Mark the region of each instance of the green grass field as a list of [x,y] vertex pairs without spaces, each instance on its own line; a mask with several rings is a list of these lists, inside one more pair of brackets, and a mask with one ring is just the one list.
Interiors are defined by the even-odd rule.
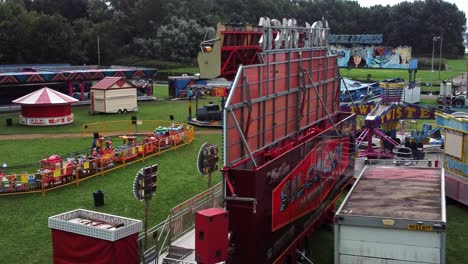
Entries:
[[[175,100],[177,101],[166,100],[168,96],[167,86],[160,85],[154,87],[154,93],[156,97],[162,99],[152,102],[141,102],[138,104],[139,112],[129,112],[125,114],[89,114],[89,106],[81,106],[73,107],[73,113],[75,117],[75,121],[71,124],[59,127],[25,127],[19,124],[18,117],[18,113],[0,113],[0,119],[2,122],[2,126],[0,130],[0,134],[21,134],[44,133],[77,133],[81,132],[81,127],[86,124],[107,121],[116,121],[127,120],[130,122],[132,116],[136,116],[139,120],[169,120],[170,115],[174,116],[175,121],[184,122],[188,119],[188,110],[189,102],[186,100]],[[219,98],[205,97],[199,100],[200,106],[208,103],[208,101],[219,101]],[[3,126],[7,118],[13,118],[13,126],[9,127]],[[192,100],[192,113],[195,113],[195,100]]]
[[[159,163],[158,190],[150,205],[149,226],[152,226],[166,218],[170,208],[200,192],[207,188],[207,178],[198,174],[195,163],[200,146],[207,141],[221,146],[221,134],[198,134],[191,144],[149,159],[144,162],[138,162],[120,170],[113,171],[101,177],[95,177],[83,182],[78,186],[69,186],[48,192],[44,198],[39,194],[7,196],[0,197],[0,244],[2,248],[0,263],[52,263],[51,231],[47,228],[47,220],[49,216],[80,208],[133,218],[142,219],[144,210],[142,203],[135,200],[132,193],[132,185],[136,172],[144,165]],[[139,120],[168,120],[171,113],[177,121],[187,121],[188,109],[188,101],[177,101],[162,100],[154,102],[139,103],[140,112],[117,115],[104,114],[96,115],[88,115],[88,107],[74,107],[75,123],[66,126],[45,128],[20,126],[17,119],[18,113],[0,114],[1,125],[0,134],[29,134],[80,133],[82,125],[89,123],[116,120],[131,120],[131,116],[136,115]],[[52,153],[65,153],[91,146],[91,138],[55,139],[51,136],[43,139],[1,140],[0,163],[17,164],[34,163]],[[465,263],[468,258],[468,226],[466,222],[468,218],[468,208],[455,203],[449,203],[447,209],[448,226],[447,231],[447,264]],[[331,230],[319,230],[312,238],[312,260],[316,263],[333,263],[333,242]],[[105,206],[94,209],[92,192],[98,189],[104,190],[105,196]],[[155,96],[161,99],[167,99],[167,86],[155,86]],[[3,120],[7,118],[13,118],[13,127],[5,127]],[[200,106],[210,100],[219,100],[215,98],[205,98],[200,102]],[[219,171],[213,178],[215,183],[221,180]],[[361,75],[356,78],[366,78],[366,72]]]
[[[45,198],[39,194],[30,194],[0,197],[0,224],[2,232],[0,243],[6,250],[1,253],[2,263],[52,263],[52,255],[51,232],[47,226],[47,220],[49,216],[80,208],[92,210],[138,219],[143,219],[144,211],[144,203],[135,200],[132,190],[134,177],[140,168],[149,164],[159,164],[158,189],[150,204],[149,226],[153,226],[166,218],[170,208],[193,196],[207,188],[207,178],[199,174],[196,168],[196,161],[199,148],[206,140],[219,145],[221,141],[221,134],[197,136],[191,144],[149,159],[144,162],[138,162],[121,169],[81,182],[79,186],[72,185],[47,192]],[[11,158],[16,158],[28,163],[35,161],[43,154],[70,151],[90,144],[91,140],[81,139],[58,140],[29,140],[1,141],[3,148],[9,150],[10,154],[3,152],[0,159],[4,161]],[[94,208],[92,192],[99,189],[103,190],[105,194],[105,206],[98,208]],[[221,181],[219,172],[213,176],[213,183]]]

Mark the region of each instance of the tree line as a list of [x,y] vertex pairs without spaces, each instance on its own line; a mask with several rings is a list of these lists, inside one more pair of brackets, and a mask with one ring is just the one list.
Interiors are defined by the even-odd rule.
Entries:
[[453,4],[439,0],[428,0],[402,3],[392,6],[373,6],[369,8],[362,7],[355,1],[339,0],[170,0],[5,0],[0,3],[0,64],[49,63],[98,64],[98,51],[101,65],[110,65],[120,58],[132,56],[169,61],[188,62],[194,59],[208,27],[215,27],[218,22],[257,23],[260,17],[265,16],[278,19],[287,18],[295,18],[301,26],[319,20],[323,17],[328,20],[332,34],[384,34],[384,45],[393,46],[408,45],[413,47],[413,55],[430,55],[433,48],[433,37],[443,35],[443,54],[447,56],[462,56],[464,51],[462,34],[465,30],[466,15]]

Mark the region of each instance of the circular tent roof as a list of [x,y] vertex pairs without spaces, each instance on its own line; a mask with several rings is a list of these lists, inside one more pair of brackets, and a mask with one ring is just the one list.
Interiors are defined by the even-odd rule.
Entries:
[[54,90],[46,87],[41,89],[31,93],[12,101],[14,103],[25,105],[42,105],[63,104],[69,104],[79,101],[74,98]]

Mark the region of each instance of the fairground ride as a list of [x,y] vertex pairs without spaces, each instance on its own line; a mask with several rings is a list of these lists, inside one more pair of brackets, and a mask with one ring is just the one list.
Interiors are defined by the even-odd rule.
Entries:
[[[335,201],[343,189],[353,178],[354,168],[355,114],[339,111],[340,80],[336,56],[329,53],[329,29],[326,20],[319,21],[305,27],[297,27],[294,20],[277,21],[262,18],[255,31],[226,30],[220,39],[210,42],[214,47],[212,53],[203,53],[198,57],[209,60],[209,56],[217,56],[219,60],[216,67],[201,66],[201,74],[208,78],[217,76],[218,72],[207,75],[205,70],[218,69],[233,82],[223,109],[223,141],[222,198],[225,204],[222,208],[213,208],[197,212],[195,227],[178,239],[170,236],[176,232],[168,232],[170,244],[166,246],[167,252],[161,251],[159,262],[208,263],[306,263],[307,238],[319,224],[330,218]],[[179,219],[165,221],[175,227],[184,225]],[[196,252],[189,245],[198,244]],[[232,42],[232,46],[224,45]]]
[[457,112],[450,114],[436,114],[437,124],[444,129],[445,139],[443,154],[444,152],[443,166],[445,170],[446,191],[446,195],[468,206],[468,114],[463,112]]
[[[342,111],[350,111],[359,115],[365,115],[364,123],[361,129],[357,131],[356,146],[359,149],[363,144],[365,147],[359,151],[359,157],[363,157],[375,159],[384,158],[393,158],[399,154],[405,154],[402,152],[407,152],[408,156],[415,157],[419,157],[416,148],[409,148],[402,145],[401,139],[397,138],[397,128],[401,120],[412,119],[435,119],[435,114],[442,111],[435,108],[421,106],[403,102],[402,97],[404,85],[393,85],[381,84],[383,91],[378,101],[373,102],[342,105],[341,107]],[[376,137],[383,141],[383,146],[375,148],[373,141]],[[437,132],[437,129],[433,130],[429,129],[425,134],[427,137]],[[413,140],[421,141],[417,135]]]

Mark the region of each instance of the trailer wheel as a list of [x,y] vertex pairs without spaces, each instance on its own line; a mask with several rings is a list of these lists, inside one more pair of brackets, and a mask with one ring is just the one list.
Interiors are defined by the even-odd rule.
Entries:
[[120,108],[117,112],[118,114],[122,114],[122,110]]
[[125,115],[127,113],[127,109],[124,109],[123,112]]

